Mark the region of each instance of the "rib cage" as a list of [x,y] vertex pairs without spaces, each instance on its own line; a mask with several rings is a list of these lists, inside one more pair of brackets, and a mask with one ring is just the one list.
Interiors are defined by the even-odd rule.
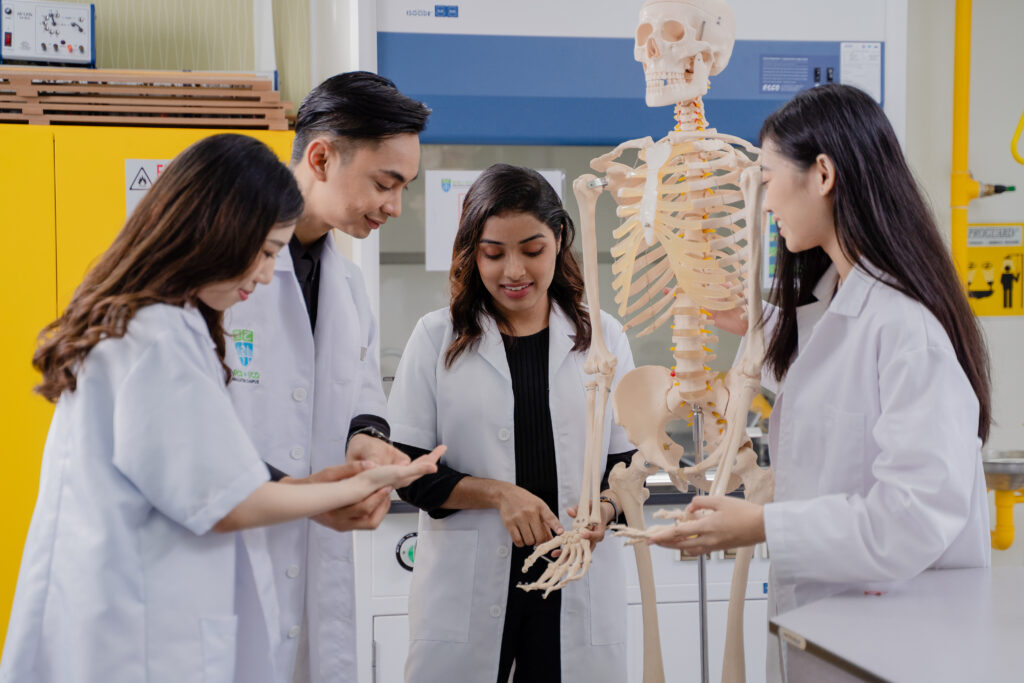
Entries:
[[[735,155],[739,154],[731,145],[719,140],[702,140],[675,144],[668,162],[659,172],[663,179],[659,183],[653,244],[647,245],[639,218],[640,202],[619,206],[618,215],[626,220],[612,235],[618,242],[612,247],[615,300],[627,330],[645,324],[639,335],[648,334],[662,325],[671,317],[673,296],[684,294],[695,304],[707,310],[726,310],[742,303],[746,273],[746,232],[742,224],[742,211],[734,205],[742,200],[742,194],[734,184],[740,173],[735,169]],[[619,194],[622,199],[640,198],[643,187],[624,188]],[[644,178],[648,170],[646,166],[639,166],[633,176]]]

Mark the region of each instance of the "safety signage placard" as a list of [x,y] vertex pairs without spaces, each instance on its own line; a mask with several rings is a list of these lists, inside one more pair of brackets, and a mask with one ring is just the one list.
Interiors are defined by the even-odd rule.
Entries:
[[169,159],[125,159],[126,217],[131,215],[136,206],[169,162]]
[[1024,315],[1024,282],[1021,277],[1024,267],[1024,223],[968,224],[966,281],[968,299],[974,313],[979,316],[1013,316]]

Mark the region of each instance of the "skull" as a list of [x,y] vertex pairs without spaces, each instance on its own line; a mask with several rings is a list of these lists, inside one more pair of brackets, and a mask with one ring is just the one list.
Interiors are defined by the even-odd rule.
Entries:
[[647,0],[640,11],[635,47],[635,59],[643,64],[646,77],[646,104],[653,107],[691,101],[706,94],[709,84],[709,76],[719,74],[728,64],[734,43],[735,23],[731,10],[723,0]]

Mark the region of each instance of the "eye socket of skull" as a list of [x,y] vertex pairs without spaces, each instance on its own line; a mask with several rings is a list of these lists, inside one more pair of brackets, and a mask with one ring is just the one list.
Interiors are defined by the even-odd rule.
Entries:
[[644,23],[639,26],[636,33],[636,46],[639,47],[643,46],[650,37],[653,32],[653,26],[649,23]]
[[678,21],[673,20],[665,21],[662,27],[661,33],[663,39],[669,42],[677,42],[683,39],[685,32],[685,28],[683,24]]

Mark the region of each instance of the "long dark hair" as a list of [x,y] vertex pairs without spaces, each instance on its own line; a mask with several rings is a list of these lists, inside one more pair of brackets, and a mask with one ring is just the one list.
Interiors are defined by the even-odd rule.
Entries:
[[390,79],[369,72],[355,71],[335,75],[325,80],[311,90],[303,100],[297,112],[291,162],[294,166],[300,161],[309,143],[319,135],[327,135],[344,147],[375,142],[401,134],[418,134],[423,131],[431,111],[426,105],[401,93]]
[[[984,340],[978,322],[969,307],[954,266],[884,112],[871,97],[855,87],[833,84],[809,89],[799,94],[764,121],[760,136],[762,143],[774,143],[783,156],[805,170],[822,154],[829,156],[835,166],[833,217],[839,244],[845,256],[855,265],[866,261],[883,273],[897,290],[925,306],[938,320],[949,337],[957,357],[978,398],[980,409],[978,434],[984,441],[988,437],[991,418],[989,363]],[[781,237],[773,296],[779,307],[779,320],[768,346],[766,362],[780,381],[790,367],[797,349],[796,307],[812,301],[812,291],[831,262],[821,247],[798,253],[790,252]]]
[[486,314],[494,318],[500,329],[508,329],[508,322],[495,305],[478,272],[476,258],[479,243],[486,221],[491,217],[512,214],[528,214],[548,226],[560,242],[553,279],[548,290],[549,299],[557,303],[575,327],[575,343],[572,350],[589,350],[591,335],[591,324],[583,302],[584,284],[580,268],[571,248],[576,229],[553,188],[541,175],[532,169],[503,164],[494,164],[472,184],[465,198],[458,231],[455,238],[450,276],[451,301],[450,310],[455,336],[445,355],[445,367],[450,367],[461,354],[475,344],[482,335],[482,316]]
[[294,221],[302,212],[303,200],[293,176],[266,145],[251,137],[234,134],[221,134],[206,138],[188,147],[170,163],[137,206],[114,241],[87,274],[61,316],[42,330],[32,364],[44,377],[36,391],[54,403],[64,391],[75,391],[78,368],[93,346],[104,339],[122,337],[135,313],[146,305],[159,302],[175,305],[194,304],[204,317],[228,381],[231,375],[223,360],[226,346],[221,313],[203,304],[195,294],[205,284],[238,278],[252,265],[274,224]]

